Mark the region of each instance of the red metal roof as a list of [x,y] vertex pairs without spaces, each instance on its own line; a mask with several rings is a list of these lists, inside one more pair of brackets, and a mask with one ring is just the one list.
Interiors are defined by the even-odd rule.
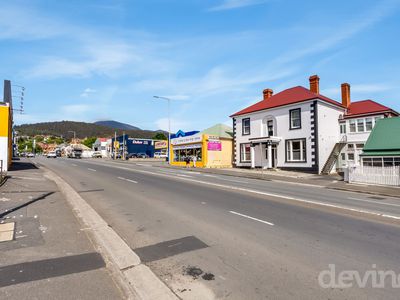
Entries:
[[230,116],[232,117],[245,114],[263,110],[282,106],[292,104],[309,100],[314,99],[318,99],[343,108],[342,104],[336,101],[319,94],[313,93],[308,89],[301,86],[295,86],[297,87],[290,88],[276,94],[265,100],[263,100],[240,111]]
[[361,115],[373,114],[386,112],[390,112],[396,115],[398,115],[398,113],[389,108],[374,101],[370,100],[364,100],[360,101],[352,102],[349,106],[345,115],[345,118],[349,118],[354,116]]

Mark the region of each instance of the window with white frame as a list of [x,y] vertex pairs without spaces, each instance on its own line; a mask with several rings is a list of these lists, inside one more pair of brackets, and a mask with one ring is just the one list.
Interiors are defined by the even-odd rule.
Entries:
[[240,156],[241,162],[250,162],[251,160],[251,144],[249,143],[245,143],[240,145]]
[[365,130],[367,131],[371,131],[373,127],[373,118],[366,118],[365,121]]
[[267,131],[268,137],[270,137],[274,135],[273,120],[268,120],[267,123]]
[[357,132],[363,132],[365,131],[364,126],[364,119],[357,119]]
[[301,127],[301,109],[299,108],[295,109],[293,109],[289,111],[290,121],[290,129],[300,129]]
[[340,134],[346,134],[346,123],[344,122],[342,123],[340,123]]
[[351,132],[356,132],[356,121],[354,120],[349,120],[350,133]]
[[250,135],[250,118],[246,118],[242,120],[242,135]]
[[306,162],[306,139],[297,139],[293,140],[286,140],[286,161],[289,162]]
[[354,153],[348,153],[347,156],[349,161],[354,161]]
[[363,166],[386,167],[391,167],[396,166],[394,167],[400,166],[400,157],[377,157],[379,158],[373,157],[375,158],[368,157],[364,157],[363,159],[362,157],[362,162]]

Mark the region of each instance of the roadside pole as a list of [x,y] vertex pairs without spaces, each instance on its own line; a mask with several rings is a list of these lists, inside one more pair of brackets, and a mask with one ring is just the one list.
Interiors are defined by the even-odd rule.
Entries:
[[125,162],[125,133],[123,130],[123,153],[122,158]]
[[116,130],[115,133],[115,137],[113,145],[114,153],[114,160],[116,160]]

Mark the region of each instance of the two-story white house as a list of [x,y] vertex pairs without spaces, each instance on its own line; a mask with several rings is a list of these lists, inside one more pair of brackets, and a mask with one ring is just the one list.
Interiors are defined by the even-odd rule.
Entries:
[[338,159],[337,168],[340,169],[347,166],[358,165],[360,164],[360,155],[365,144],[377,120],[382,118],[398,116],[399,114],[395,111],[387,107],[372,100],[362,100],[351,103],[350,99],[350,86],[347,84],[342,84],[342,103],[346,108],[346,112],[339,121],[339,123],[341,138],[346,140],[346,144],[343,148]]
[[[309,89],[299,86],[287,89],[274,95],[271,89],[263,90],[263,100],[232,115],[234,135],[234,162],[237,167],[254,167],[292,169],[308,171],[317,173],[330,172],[334,166],[338,164],[338,159],[342,151],[346,151],[344,163],[341,159],[339,164],[347,164],[347,131],[353,133],[353,118],[359,123],[361,134],[361,121],[357,121],[363,114],[361,108],[365,107],[364,101],[356,102],[350,105],[350,86],[346,83],[342,85],[342,103],[319,94],[319,77],[315,75],[309,78],[310,85]],[[373,106],[363,118],[364,129],[370,128],[369,116],[372,110],[376,109],[375,105],[370,105]],[[397,113],[385,107],[385,111],[381,110],[379,116],[387,114],[396,115]],[[361,135],[357,135],[364,144],[368,136],[361,140]]]

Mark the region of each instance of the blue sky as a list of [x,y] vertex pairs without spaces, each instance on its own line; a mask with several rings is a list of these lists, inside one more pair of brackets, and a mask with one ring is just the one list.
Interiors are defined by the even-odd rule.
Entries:
[[16,124],[62,120],[74,120],[91,122],[106,119],[113,119],[147,129],[167,129],[167,107],[165,102],[153,99],[153,95],[172,97],[172,130],[200,130],[218,123],[230,123],[229,115],[261,99],[263,88],[272,88],[275,93],[296,85],[308,86],[308,77],[317,73],[320,77],[321,94],[340,100],[340,83],[347,82],[351,84],[352,100],[373,99],[400,112],[400,0],[376,1],[365,0],[329,1],[265,0],[107,0],[65,1],[37,0],[21,1],[1,1],[0,22],[0,77],[26,87],[24,115],[15,114]]

